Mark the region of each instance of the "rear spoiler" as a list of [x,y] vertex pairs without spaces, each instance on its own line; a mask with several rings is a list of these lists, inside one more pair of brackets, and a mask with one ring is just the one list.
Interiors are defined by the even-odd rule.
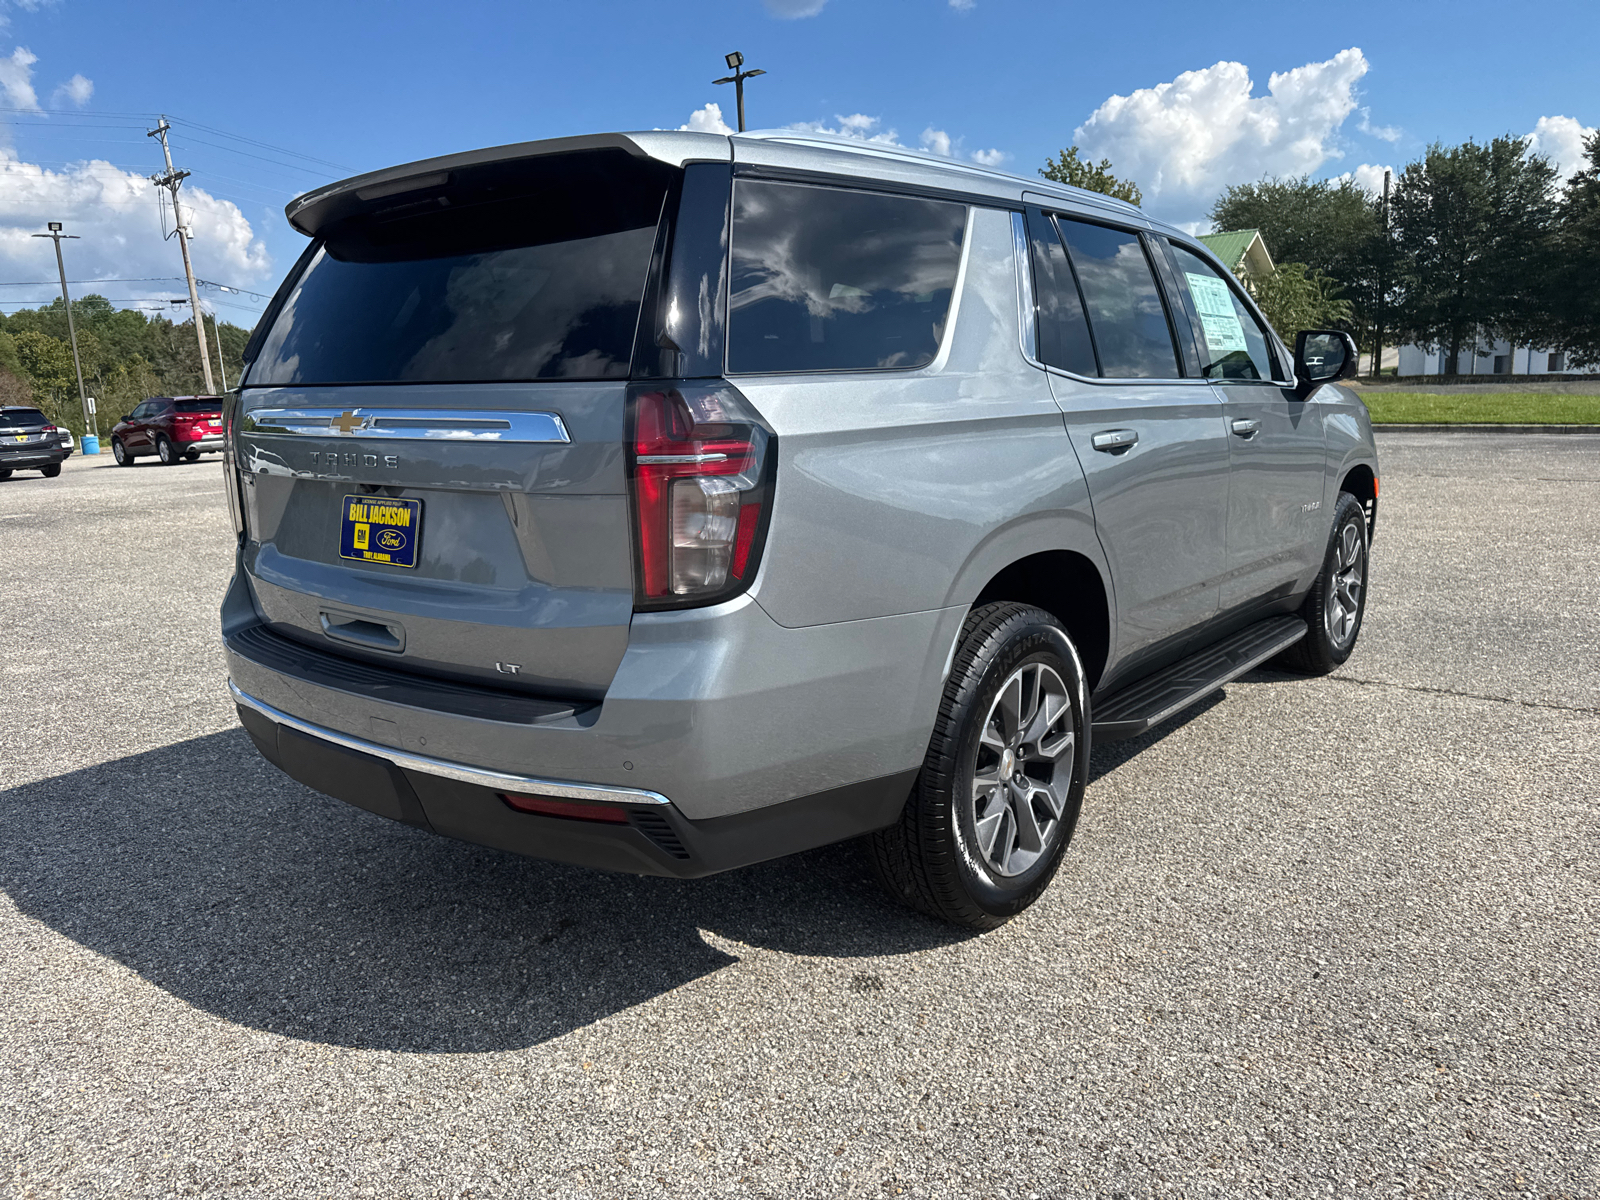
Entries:
[[292,227],[312,238],[323,228],[381,198],[439,184],[453,169],[584,151],[615,149],[678,167],[689,161],[730,162],[733,154],[728,137],[722,135],[670,130],[589,135],[545,140],[482,149],[428,159],[368,173],[325,186],[296,198],[284,210]]

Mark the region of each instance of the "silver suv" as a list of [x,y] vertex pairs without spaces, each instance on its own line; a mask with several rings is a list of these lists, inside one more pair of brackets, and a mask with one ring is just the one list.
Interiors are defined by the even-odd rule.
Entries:
[[691,878],[866,834],[883,883],[905,903],[972,928],[995,926],[1033,902],[1054,874],[1082,804],[1091,742],[1137,735],[1267,659],[1323,673],[1348,657],[1360,629],[1379,476],[1366,408],[1337,382],[1356,367],[1347,335],[1312,331],[1289,353],[1230,275],[1197,241],[1107,197],[925,156],[791,132],[733,136],[659,132],[553,140],[465,153],[368,174],[300,197],[287,216],[311,240],[252,337],[242,384],[227,406],[227,462],[239,552],[221,620],[239,717],[262,753],[296,780],[384,816],[472,842],[595,868]]

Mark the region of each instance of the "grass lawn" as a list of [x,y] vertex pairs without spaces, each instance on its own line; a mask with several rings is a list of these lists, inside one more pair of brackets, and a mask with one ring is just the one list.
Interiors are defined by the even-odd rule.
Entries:
[[1374,424],[1399,423],[1471,424],[1482,423],[1511,424],[1600,424],[1600,395],[1584,395],[1523,392],[1473,393],[1471,389],[1463,389],[1463,394],[1439,394],[1369,389],[1361,392]]

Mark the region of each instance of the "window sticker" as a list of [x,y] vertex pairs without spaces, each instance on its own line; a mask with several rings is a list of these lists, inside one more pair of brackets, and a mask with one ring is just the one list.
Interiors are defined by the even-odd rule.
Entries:
[[1212,365],[1221,363],[1230,353],[1241,352],[1249,354],[1244,332],[1227,285],[1222,281],[1212,276],[1186,272],[1185,274],[1204,332],[1209,360]]

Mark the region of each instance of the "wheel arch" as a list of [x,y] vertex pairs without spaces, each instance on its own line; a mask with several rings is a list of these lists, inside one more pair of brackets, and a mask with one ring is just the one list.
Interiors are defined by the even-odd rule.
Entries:
[[1378,478],[1372,465],[1364,462],[1348,463],[1338,485],[1338,492],[1349,492],[1361,503],[1367,520],[1369,541],[1375,532],[1378,497]]
[[1055,549],[1031,553],[1006,564],[985,582],[972,602],[973,607],[1003,600],[1032,605],[1050,613],[1064,626],[1077,649],[1092,693],[1107,666],[1111,648],[1111,598],[1099,565],[1086,555],[1073,550]]

